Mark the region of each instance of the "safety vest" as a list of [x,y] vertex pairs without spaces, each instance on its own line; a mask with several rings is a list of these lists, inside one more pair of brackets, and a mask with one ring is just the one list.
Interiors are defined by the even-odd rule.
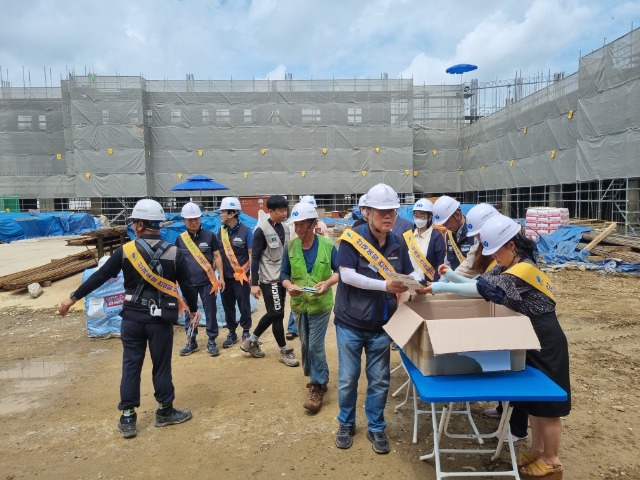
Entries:
[[[332,240],[323,236],[315,235],[319,242],[317,256],[310,273],[308,272],[300,238],[295,238],[288,243],[288,254],[291,266],[291,281],[296,285],[302,287],[306,286],[311,287],[322,281],[329,279],[333,273],[331,266],[331,255],[334,245]],[[304,293],[295,297],[291,297],[291,307],[294,312],[299,313],[318,314],[331,309],[333,305],[333,293],[330,287],[325,294],[317,296],[312,293]]]

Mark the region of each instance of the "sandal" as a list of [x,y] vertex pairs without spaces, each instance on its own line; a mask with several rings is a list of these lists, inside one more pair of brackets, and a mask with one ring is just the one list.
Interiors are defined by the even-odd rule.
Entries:
[[539,456],[528,451],[525,452],[516,456],[516,463],[519,470],[522,467],[527,466],[533,463],[537,460],[538,460]]
[[296,334],[291,332],[287,332],[285,336],[286,340],[292,340],[296,338],[297,336]]
[[527,480],[537,479],[552,480],[562,480],[563,472],[563,468],[561,464],[548,465],[538,458],[536,461],[526,466],[521,467],[519,471],[522,477]]

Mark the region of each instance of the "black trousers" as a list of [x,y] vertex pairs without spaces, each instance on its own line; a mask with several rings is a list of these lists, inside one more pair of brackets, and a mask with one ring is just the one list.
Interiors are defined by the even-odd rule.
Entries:
[[277,343],[280,347],[284,347],[286,344],[283,321],[284,321],[284,310],[286,298],[286,290],[280,281],[275,283],[261,283],[260,286],[264,300],[266,309],[266,314],[260,320],[254,331],[255,336],[260,336],[271,326],[274,337]]
[[236,302],[240,313],[240,317],[239,321],[244,334],[250,331],[252,324],[250,298],[250,294],[251,288],[250,283],[246,282],[242,283],[236,280],[232,277],[229,278],[225,277],[225,289],[221,294],[221,300],[225,315],[226,323],[230,333],[234,333],[238,325],[236,317]]
[[140,394],[141,372],[148,343],[152,364],[152,379],[154,387],[154,396],[157,401],[163,403],[172,403],[175,397],[175,389],[172,381],[171,364],[173,341],[173,325],[169,323],[149,323],[148,320],[155,318],[146,313],[129,310],[125,307],[122,312],[121,337],[123,348],[123,356],[122,373],[120,389],[120,402],[117,409],[123,410],[140,406]]

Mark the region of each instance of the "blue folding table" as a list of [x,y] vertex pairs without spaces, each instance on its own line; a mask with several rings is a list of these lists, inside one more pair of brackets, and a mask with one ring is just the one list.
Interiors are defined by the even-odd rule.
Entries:
[[[479,374],[436,376],[424,376],[401,351],[401,357],[414,389],[414,397],[418,395],[421,400],[431,404],[431,413],[434,438],[434,447],[431,453],[420,457],[421,461],[434,458],[437,478],[451,477],[510,476],[519,479],[514,446],[510,435],[509,420],[513,407],[509,402],[514,401],[564,401],[567,397],[566,392],[540,371],[527,365],[524,371],[508,372],[491,372]],[[439,425],[436,415],[436,403],[445,403],[479,401],[491,401],[493,400],[504,401],[504,409],[497,431],[489,434],[480,434],[448,435],[452,437],[471,438],[479,439],[498,436],[498,444],[495,450],[485,449],[440,449],[440,440],[450,418],[451,407],[443,407]],[[505,437],[509,447],[512,467],[511,471],[475,472],[441,472],[440,453],[493,453],[493,460],[497,459],[500,454]]]

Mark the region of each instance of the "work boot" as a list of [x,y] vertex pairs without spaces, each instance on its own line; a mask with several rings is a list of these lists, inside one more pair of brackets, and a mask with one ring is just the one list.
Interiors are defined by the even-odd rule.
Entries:
[[319,411],[321,407],[324,394],[327,390],[326,385],[312,384],[307,384],[307,388],[309,388],[309,392],[308,397],[304,403],[303,407],[313,413],[315,413]]
[[210,339],[208,342],[207,347],[207,352],[213,357],[218,356],[221,354],[220,353],[215,342],[215,340]]
[[170,407],[162,410],[158,409],[156,413],[155,424],[156,427],[162,427],[164,426],[182,423],[192,418],[192,414],[190,410],[179,410],[172,407]]
[[234,344],[238,343],[238,338],[235,332],[230,332],[227,336],[222,345],[224,349],[232,347]]
[[252,355],[253,357],[258,358],[262,358],[266,355],[262,351],[257,341],[251,341],[249,337],[242,342],[240,346],[241,350]]
[[279,361],[284,364],[291,367],[295,367],[299,366],[299,360],[295,357],[293,348],[288,348],[282,352],[281,350]]
[[122,414],[118,423],[118,429],[121,433],[124,438],[132,438],[137,435],[136,424],[136,415],[126,417]]
[[196,342],[191,342],[193,343],[189,343],[182,348],[179,353],[180,356],[186,356],[190,355],[195,352],[199,350],[198,346]]

